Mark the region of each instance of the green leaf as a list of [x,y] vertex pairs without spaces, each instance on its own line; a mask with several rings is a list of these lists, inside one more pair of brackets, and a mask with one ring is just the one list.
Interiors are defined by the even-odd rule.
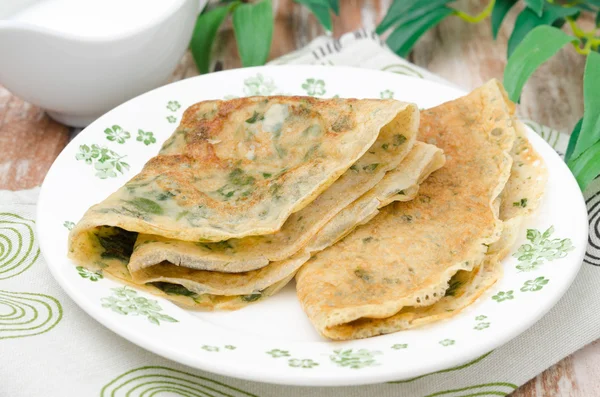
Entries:
[[544,6],[545,0],[525,0],[525,4],[533,11],[539,16],[541,17],[544,9]]
[[574,7],[570,7],[570,8],[547,4],[542,15],[539,16],[529,8],[526,8],[520,13],[515,22],[515,26],[508,42],[508,57],[510,57],[519,44],[530,31],[536,27],[542,25],[551,25],[558,20],[567,16],[571,16],[579,13],[578,9]]
[[585,191],[589,183],[597,177],[600,173],[600,141],[598,141],[581,155],[577,158],[570,161],[568,165],[575,177],[582,191]]
[[593,145],[600,140],[600,55],[595,53],[590,53],[587,57],[584,73],[583,83],[584,97],[584,115],[581,130],[573,154],[573,158],[576,158]]
[[333,11],[336,15],[339,15],[339,9],[340,11],[339,4],[339,0],[328,0],[329,4],[329,6]]
[[431,0],[427,1],[417,0],[395,0],[388,10],[385,16],[376,29],[377,34],[381,34],[393,26],[397,25],[401,25],[419,18],[436,9],[454,0]]
[[493,38],[496,39],[498,33],[504,18],[508,12],[519,0],[496,0],[494,7],[492,11],[491,20],[491,25]]
[[600,27],[600,10],[599,10],[596,15],[595,22],[596,27]]
[[569,162],[573,152],[581,130],[583,118],[581,118],[575,126],[571,134],[569,141],[568,147],[565,154],[565,162]]
[[422,17],[411,21],[396,28],[386,41],[389,47],[397,54],[403,57],[406,57],[418,39],[429,29],[435,26],[445,18],[453,13],[453,9],[443,6],[433,10]]
[[587,57],[584,75],[584,114],[580,132],[568,164],[583,191],[593,179],[600,174],[600,94],[600,54],[591,52]]
[[234,31],[241,60],[244,67],[262,65],[266,62],[272,42],[273,24],[273,13],[271,0],[263,0],[258,3],[252,4],[242,4],[236,7],[233,13],[233,23]]
[[230,11],[230,7],[229,6],[219,7],[198,16],[190,44],[190,49],[197,67],[201,74],[209,73],[210,58],[212,46],[219,28],[222,23]]
[[549,59],[562,47],[575,39],[558,29],[550,26],[539,26],[532,30],[523,40],[510,57],[506,66],[504,73],[504,85],[509,97],[512,101],[517,102],[521,94],[522,89],[525,83],[528,79],[538,67]]
[[330,32],[333,30],[331,16],[330,17],[329,0],[293,0],[296,2],[305,5],[315,16],[324,28]]

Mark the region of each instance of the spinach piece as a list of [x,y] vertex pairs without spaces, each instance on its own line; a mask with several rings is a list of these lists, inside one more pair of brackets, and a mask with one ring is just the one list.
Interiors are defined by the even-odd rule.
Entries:
[[134,246],[138,233],[136,232],[130,232],[114,226],[109,232],[113,234],[107,235],[96,234],[97,239],[104,250],[101,254],[101,257],[105,259],[115,259],[127,263],[133,251]]
[[157,196],[157,200],[162,201],[164,201],[171,198],[176,196],[175,194],[169,191],[165,191],[167,192],[159,193]]
[[228,178],[230,182],[231,183],[238,186],[244,186],[253,184],[255,182],[255,178],[244,173],[244,171],[239,168],[235,168],[229,175]]
[[397,134],[393,136],[393,145],[395,146],[399,146],[403,144],[407,140],[405,136],[400,134]]
[[161,206],[155,202],[149,199],[141,197],[137,197],[131,200],[124,200],[124,202],[134,206],[137,210],[143,213],[151,213],[157,215],[163,214],[163,210]]
[[454,277],[452,278],[451,278],[449,286],[447,290],[446,291],[444,296],[455,296],[456,293],[458,289],[463,283]]
[[381,164],[377,163],[373,163],[366,166],[363,166],[363,170],[369,173],[371,173],[375,171],[378,167]]
[[515,202],[513,202],[513,206],[516,207],[520,207],[525,208],[527,205],[527,198],[523,198],[519,201]]
[[196,296],[197,294],[189,290],[182,285],[165,282],[152,282],[147,284],[149,284],[161,290],[167,294],[170,295],[192,296]]
[[255,111],[254,110],[253,116],[252,116],[244,121],[247,123],[252,124],[258,121],[264,120],[264,114],[261,114]]
[[248,302],[253,302],[259,300],[262,296],[262,294],[260,293],[253,293],[255,294],[246,295],[242,295],[241,298],[243,301]]

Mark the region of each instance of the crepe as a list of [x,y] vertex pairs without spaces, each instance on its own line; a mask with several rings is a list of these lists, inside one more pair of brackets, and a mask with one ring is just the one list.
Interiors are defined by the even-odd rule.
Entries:
[[430,306],[405,307],[394,315],[385,319],[369,319],[363,318],[339,327],[353,329],[340,330],[346,333],[359,333],[364,329],[371,333],[377,328],[376,333],[385,333],[418,327],[455,316],[478,299],[481,295],[498,281],[503,273],[502,260],[514,244],[515,239],[524,218],[532,213],[538,208],[543,195],[547,179],[547,171],[543,160],[535,151],[525,136],[523,123],[516,121],[516,139],[510,154],[513,160],[510,177],[501,195],[500,218],[503,222],[502,238],[490,246],[483,263],[471,271],[460,270],[451,278],[443,298]]
[[[195,294],[195,304],[201,299],[205,306],[231,309],[236,308],[245,302],[251,302],[273,294],[283,287],[293,276],[297,270],[301,266],[316,252],[334,243],[360,224],[366,222],[378,213],[378,209],[393,200],[406,201],[413,199],[417,193],[419,184],[433,172],[443,166],[444,158],[442,151],[434,146],[418,142],[410,153],[397,169],[386,174],[382,181],[349,206],[341,211],[315,235],[303,249],[288,259],[271,263],[262,269],[241,273],[225,273],[192,269],[165,263],[142,269],[132,274],[136,283],[150,283],[165,290],[184,287],[183,294]],[[223,296],[220,300],[216,295]]]
[[281,261],[290,257],[303,248],[317,232],[345,207],[377,184],[388,171],[395,169],[410,151],[414,143],[418,126],[417,110],[411,105],[407,105],[404,117],[396,117],[393,128],[383,128],[374,143],[345,173],[311,203],[301,210],[291,215],[280,230],[272,234],[239,238],[216,243],[203,243],[175,240],[159,235],[139,234],[129,264],[129,268],[134,277],[143,269],[165,262],[188,268],[233,273],[245,272],[261,268],[274,261]]
[[500,84],[493,80],[466,96],[422,112],[418,139],[434,144],[444,150],[447,160],[446,165],[423,183],[415,200],[394,203],[386,207],[372,220],[333,246],[317,254],[302,267],[296,276],[298,296],[305,312],[318,331],[328,338],[341,340],[367,337],[401,329],[393,324],[389,326],[379,326],[406,307],[429,306],[443,298],[448,288],[449,280],[460,270],[470,271],[480,266],[486,258],[488,246],[499,240],[503,229],[502,223],[498,218],[500,207],[500,195],[509,177],[512,163],[509,153],[515,140],[512,116],[514,108]]
[[[418,123],[418,109],[413,105],[391,100],[319,99],[299,97],[252,97],[226,101],[208,101],[199,103],[187,109],[177,130],[163,145],[159,155],[151,159],[140,173],[101,203],[90,208],[71,232],[69,242],[69,256],[78,263],[88,267],[116,269],[113,262],[119,262],[123,266],[128,263],[138,234],[151,234],[163,238],[202,243],[278,232],[289,215],[311,204],[328,188],[339,188],[338,193],[348,193],[337,182],[338,178],[356,164],[362,165],[361,173],[372,175],[375,179],[387,167],[394,167],[411,148]],[[375,142],[379,144],[378,150],[370,150]],[[128,270],[118,269],[116,277]]]

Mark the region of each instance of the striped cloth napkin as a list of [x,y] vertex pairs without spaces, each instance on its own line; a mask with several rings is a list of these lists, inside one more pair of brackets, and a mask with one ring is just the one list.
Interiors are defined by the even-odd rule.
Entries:
[[[595,308],[600,307],[600,239],[598,223],[600,211],[600,180],[595,180],[586,193],[590,223],[590,244],[581,272],[568,292],[552,311],[530,329],[509,343],[470,363],[407,381],[349,388],[286,387],[227,378],[193,369],[162,358],[131,344],[97,323],[68,298],[52,278],[40,253],[34,231],[38,189],[18,192],[0,191],[0,397],[45,397],[130,396],[277,397],[281,396],[304,397],[327,395],[333,397],[366,396],[464,397],[505,395],[568,355],[600,337],[600,319]],[[318,38],[306,47],[272,62],[276,64],[308,64],[347,65],[389,71],[447,83],[436,76],[396,56],[372,33],[361,30],[344,36],[338,40],[326,37]],[[565,152],[568,136],[533,122],[527,122],[561,154]],[[20,319],[16,303],[30,305],[33,309]],[[14,263],[22,260],[18,272]]]

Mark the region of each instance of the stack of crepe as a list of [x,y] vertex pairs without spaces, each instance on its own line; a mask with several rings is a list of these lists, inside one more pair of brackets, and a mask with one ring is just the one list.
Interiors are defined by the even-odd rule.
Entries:
[[187,109],[178,128],[141,172],[108,198],[89,209],[70,234],[70,257],[79,264],[94,270],[101,269],[107,274],[190,307],[234,309],[273,294],[287,284],[314,253],[328,247],[377,214],[380,208],[394,201],[406,201],[415,198],[420,183],[445,163],[442,151],[432,145],[416,141],[420,113],[415,105],[392,100],[320,99],[300,97],[252,97],[225,101],[201,102]]
[[301,305],[318,332],[328,338],[341,340],[367,337],[414,327],[452,316],[473,302],[502,275],[501,259],[508,253],[526,215],[535,210],[543,193],[546,175],[543,163],[527,141],[522,125],[513,117],[514,106],[495,79],[466,96],[420,112],[415,105],[392,100],[320,99],[300,97],[257,97],[199,103],[187,109],[178,128],[141,172],[106,200],[90,208],[70,234],[70,258],[82,265],[191,308],[236,309],[274,294],[296,277],[296,289]]

